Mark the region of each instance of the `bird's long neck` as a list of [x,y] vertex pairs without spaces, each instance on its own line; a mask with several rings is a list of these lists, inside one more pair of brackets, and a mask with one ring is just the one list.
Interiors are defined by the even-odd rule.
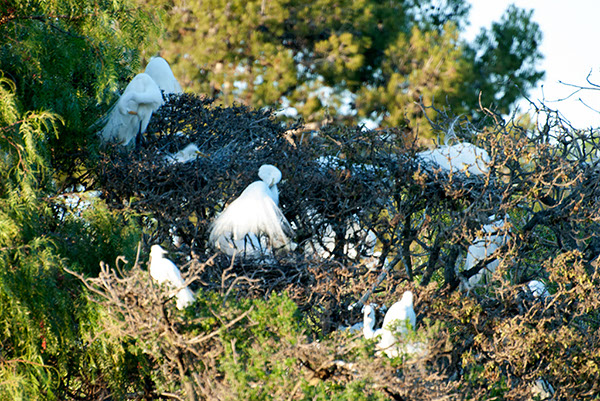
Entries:
[[374,337],[375,335],[375,333],[373,329],[373,323],[370,324],[370,325],[365,322],[364,326],[363,327],[363,334],[366,339],[370,339]]
[[370,339],[374,337],[375,335],[374,327],[375,321],[374,311],[372,309],[370,310],[365,310],[364,314],[363,323],[363,334],[366,339]]
[[269,187],[269,188],[271,192],[271,197],[277,206],[279,206],[279,195],[278,188],[276,184],[273,185]]

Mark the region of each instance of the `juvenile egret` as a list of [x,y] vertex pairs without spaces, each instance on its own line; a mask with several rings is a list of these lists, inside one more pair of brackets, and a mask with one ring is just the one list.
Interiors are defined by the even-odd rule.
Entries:
[[[268,245],[275,249],[279,248],[294,249],[290,239],[294,234],[290,225],[278,206],[279,198],[277,184],[281,179],[281,172],[273,165],[262,165],[259,170],[258,174],[261,180],[252,183],[243,191],[241,195],[225,208],[213,223],[210,231],[209,242],[216,248],[230,255],[242,252],[252,253],[256,254],[256,249],[265,249],[263,245]],[[263,235],[269,239],[269,244],[265,244],[260,239]]]
[[[483,237],[477,237],[473,244],[468,249],[464,269],[465,271],[470,269],[476,265],[479,261],[485,259],[493,254],[499,248],[506,243],[508,234],[502,232],[508,216],[503,219],[494,220],[496,216],[492,215],[489,219],[493,222],[483,226],[482,230],[484,234]],[[469,290],[475,287],[481,280],[484,276],[487,277],[493,273],[501,262],[497,259],[489,263],[476,274],[472,276],[467,281],[460,283],[463,289]]]
[[165,156],[165,160],[172,164],[179,163],[186,163],[190,161],[195,160],[198,156],[200,152],[198,146],[192,143],[185,147],[185,148],[174,154]]
[[115,141],[124,146],[128,145],[130,141],[145,132],[153,112],[157,110],[163,102],[160,90],[152,78],[146,74],[142,73],[135,76],[126,88],[113,109],[109,112],[108,121],[100,133],[101,138],[106,142]]
[[151,247],[150,258],[150,265],[149,269],[151,275],[159,284],[166,283],[175,288],[180,290],[176,293],[177,300],[176,304],[178,309],[182,310],[194,302],[195,298],[191,290],[186,286],[179,269],[177,267],[173,262],[164,256],[167,252],[159,245],[154,245]]
[[398,356],[400,351],[396,344],[398,340],[397,335],[405,336],[409,333],[409,329],[415,330],[416,326],[416,316],[413,304],[413,293],[410,291],[405,291],[400,301],[393,304],[386,313],[381,329],[374,330],[375,316],[374,308],[370,305],[366,305],[363,309],[364,319],[363,333],[366,339],[380,337],[376,347],[381,350],[390,357]]
[[151,58],[144,72],[150,76],[156,83],[160,89],[166,94],[177,94],[184,93],[179,83],[175,77],[168,63],[164,58],[158,56]]
[[544,299],[550,295],[545,285],[540,281],[536,280],[531,280],[527,285],[532,294],[535,298]]

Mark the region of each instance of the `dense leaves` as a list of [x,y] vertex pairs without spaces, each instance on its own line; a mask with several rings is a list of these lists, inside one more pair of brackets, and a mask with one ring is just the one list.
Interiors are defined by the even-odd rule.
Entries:
[[277,109],[293,105],[307,122],[318,123],[332,117],[338,121],[370,118],[386,126],[411,125],[429,133],[429,128],[415,102],[435,103],[438,107],[451,106],[455,113],[473,114],[481,93],[484,106],[503,112],[544,75],[535,68],[541,56],[538,50],[541,38],[539,27],[531,18],[531,13],[513,7],[507,10],[502,20],[480,34],[474,43],[465,43],[459,35],[468,13],[468,4],[462,0],[442,1],[306,1],[302,0],[205,2],[191,3],[177,0],[168,4],[147,0],[165,8],[167,36],[162,43],[162,55],[171,61],[185,87],[214,96],[227,105],[239,102],[256,107],[269,106]]
[[47,136],[46,145],[50,152],[53,167],[70,176],[78,176],[85,172],[86,163],[90,161],[88,152],[94,141],[90,126],[103,114],[114,99],[114,93],[119,91],[139,67],[138,44],[151,40],[157,33],[155,17],[135,5],[134,1],[79,1],[75,0],[29,1],[7,0],[0,3],[0,69],[6,77],[16,84],[16,94],[22,110],[52,112],[62,117],[62,124],[58,128],[60,136]]

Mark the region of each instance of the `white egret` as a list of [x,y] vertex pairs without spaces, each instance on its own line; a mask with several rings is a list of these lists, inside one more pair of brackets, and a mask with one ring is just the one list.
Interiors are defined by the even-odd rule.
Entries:
[[176,305],[178,309],[182,310],[194,302],[195,298],[193,293],[185,284],[180,271],[174,263],[164,256],[167,252],[159,245],[154,245],[151,247],[150,258],[150,264],[149,268],[151,276],[160,284],[165,283],[177,290],[179,290],[176,295],[177,299]]
[[488,166],[491,160],[487,151],[472,144],[467,142],[462,142],[451,145],[448,144],[451,139],[458,140],[454,131],[454,127],[459,118],[456,118],[450,126],[445,138],[445,144],[435,149],[419,152],[416,156],[423,161],[429,163],[436,164],[443,170],[450,172],[454,170],[476,175],[488,173]]
[[200,153],[199,149],[196,144],[191,143],[184,148],[178,152],[174,154],[170,154],[165,156],[165,160],[172,164],[179,163],[186,163],[196,159]]
[[381,329],[374,330],[375,316],[375,310],[371,305],[367,305],[363,308],[364,320],[363,333],[366,339],[376,338],[380,337],[376,347],[390,357],[399,356],[400,350],[396,345],[398,339],[397,335],[406,336],[410,330],[415,330],[416,326],[416,316],[413,304],[413,293],[410,291],[405,291],[400,301],[393,304],[386,313]]
[[456,171],[467,172],[474,175],[485,174],[488,172],[488,165],[491,161],[487,151],[470,143],[459,143],[450,146],[446,144],[435,149],[425,151],[417,153],[418,158],[425,162],[436,164],[443,170],[448,171]]
[[150,76],[156,83],[160,89],[166,94],[177,94],[184,93],[179,83],[175,77],[168,63],[164,58],[158,56],[151,58],[144,72]]
[[[353,215],[351,221],[349,222],[344,235],[345,244],[343,248],[344,255],[351,259],[356,259],[360,254],[360,259],[365,265],[370,266],[376,264],[376,260],[381,254],[375,251],[377,243],[377,235],[371,230],[361,227],[358,216]],[[332,257],[336,242],[336,234],[333,228],[330,224],[324,224],[320,239],[313,239],[306,242],[305,249],[305,253],[310,256],[317,256],[324,259]],[[316,225],[322,224],[323,218],[318,213],[313,210],[309,210],[308,215],[312,223]]]
[[544,299],[550,295],[545,285],[540,281],[536,280],[531,280],[527,285],[530,291],[535,298]]
[[[489,219],[493,222],[482,227],[483,236],[478,237],[468,249],[464,269],[465,271],[470,269],[476,265],[479,261],[485,259],[490,256],[499,248],[505,244],[507,240],[508,233],[503,232],[505,220],[508,220],[508,215],[503,219],[494,220],[496,216],[492,215]],[[483,277],[489,277],[495,271],[501,260],[497,259],[489,263],[476,274],[472,276],[466,281],[461,282],[461,287],[466,290],[472,289],[481,281]]]
[[[277,184],[281,179],[281,172],[273,165],[262,165],[258,173],[261,180],[252,183],[243,191],[241,195],[225,208],[213,223],[210,231],[209,242],[216,248],[230,255],[242,252],[256,255],[257,251],[265,250],[267,245],[274,249],[282,248],[293,249],[295,245],[289,240],[293,235],[293,230],[278,206],[279,198]],[[268,244],[259,239],[264,236],[270,240]]]
[[146,74],[142,73],[135,76],[128,85],[116,104],[110,112],[108,117],[108,121],[100,133],[101,138],[106,142],[115,141],[126,147],[133,139],[145,132],[153,112],[155,112],[161,105],[163,101],[160,90],[152,78]]

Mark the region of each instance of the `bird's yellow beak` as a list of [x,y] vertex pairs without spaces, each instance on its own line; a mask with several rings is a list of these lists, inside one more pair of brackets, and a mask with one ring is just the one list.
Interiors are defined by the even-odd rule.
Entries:
[[131,110],[127,112],[129,113],[127,114],[133,115],[137,115],[139,114],[135,111]]

